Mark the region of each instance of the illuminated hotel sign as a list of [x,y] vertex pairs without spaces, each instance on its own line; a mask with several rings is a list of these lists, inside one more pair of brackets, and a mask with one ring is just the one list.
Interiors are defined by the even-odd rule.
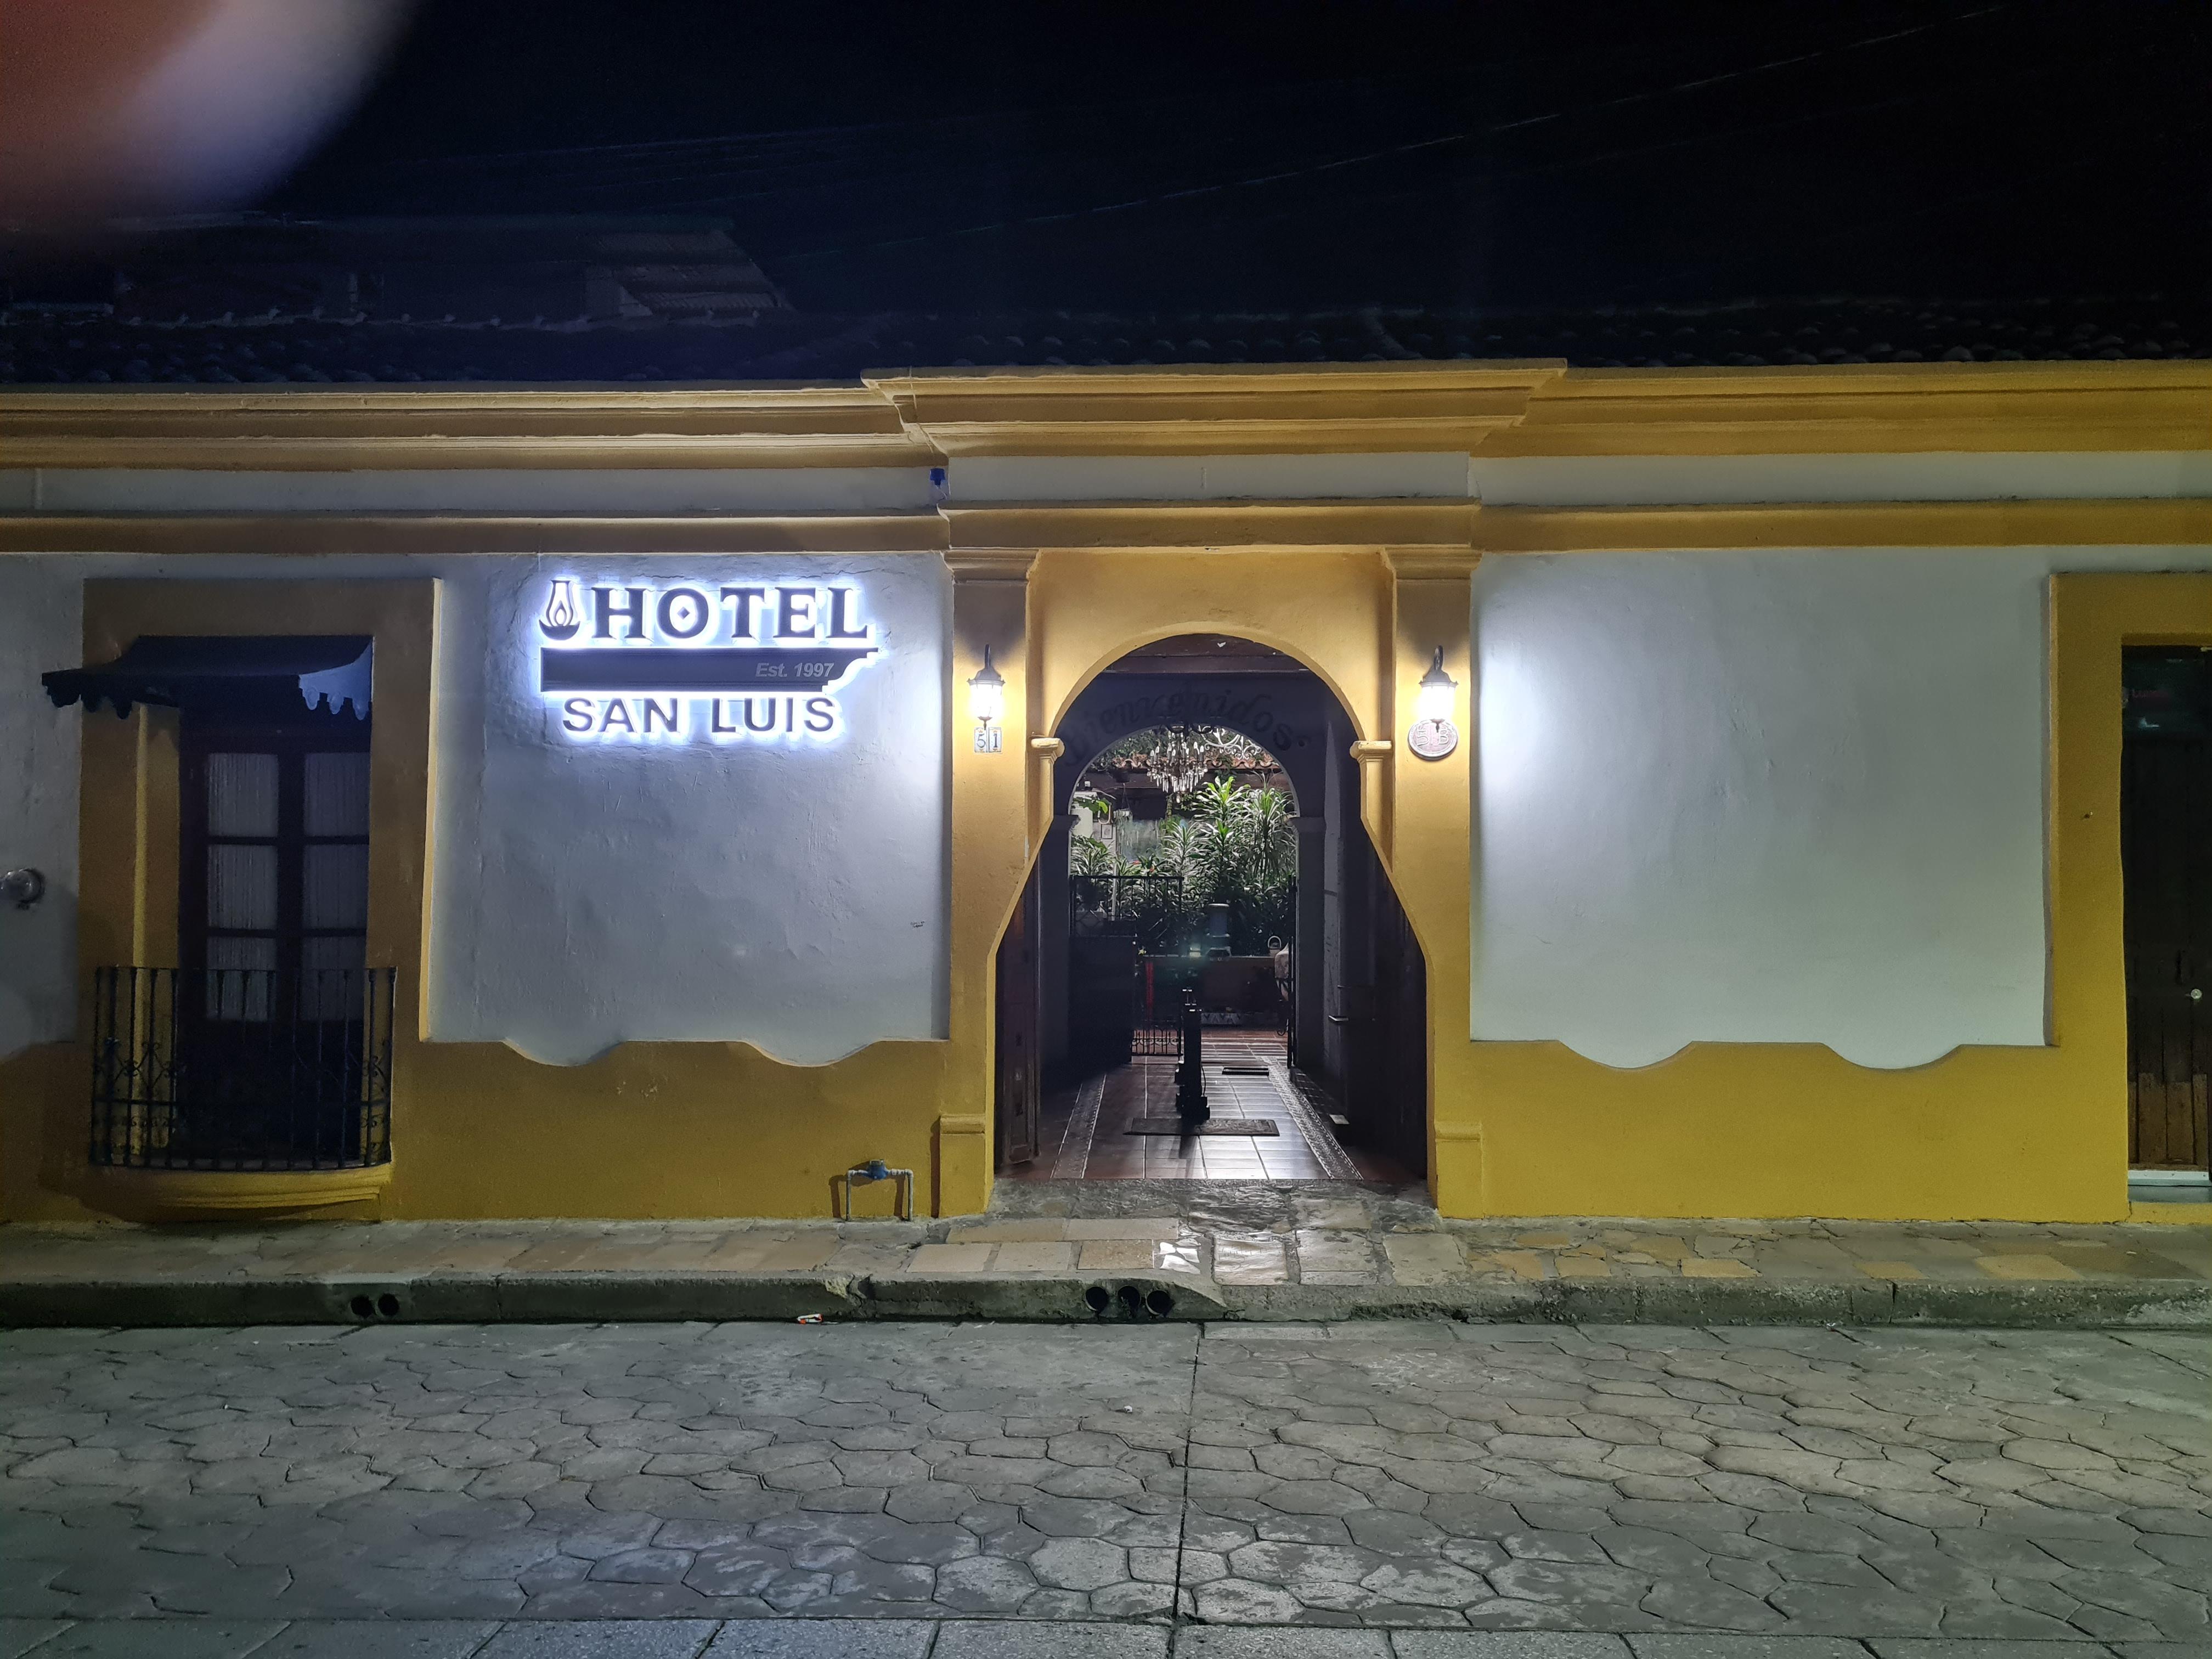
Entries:
[[862,590],[850,583],[599,584],[555,579],[537,620],[538,690],[558,711],[560,730],[575,740],[824,743],[842,736],[845,721],[839,695],[850,676],[878,653],[875,625],[865,617]]

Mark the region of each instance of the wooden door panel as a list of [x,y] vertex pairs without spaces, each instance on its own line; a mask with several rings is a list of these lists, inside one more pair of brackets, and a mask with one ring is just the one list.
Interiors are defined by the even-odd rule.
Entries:
[[2212,1145],[2206,1109],[2212,1095],[2212,655],[2160,647],[2126,652],[2129,697],[2124,726],[2121,803],[2130,1096],[2130,1158],[2135,1168],[2203,1168]]
[[1426,1173],[1427,1039],[1425,967],[1417,939],[1364,830],[1357,841],[1369,897],[1366,921],[1372,951],[1356,951],[1347,940],[1344,959],[1371,963],[1371,983],[1340,985],[1331,1018],[1345,1030],[1343,1107],[1360,1142],[1385,1153],[1415,1175]]
[[998,1163],[1002,1167],[1030,1163],[1036,1157],[1042,1101],[1040,1054],[1040,989],[1037,952],[1040,931],[1040,888],[1036,872],[1033,870],[1000,946],[995,964],[997,1003],[995,1087]]

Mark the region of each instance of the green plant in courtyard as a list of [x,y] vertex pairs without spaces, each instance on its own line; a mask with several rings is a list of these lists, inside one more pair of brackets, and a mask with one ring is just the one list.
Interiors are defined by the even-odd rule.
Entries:
[[[1173,726],[1135,732],[1103,751],[1093,766],[1144,769],[1170,794],[1170,812],[1156,824],[1131,824],[1118,839],[1130,854],[1116,860],[1102,842],[1085,836],[1070,840],[1071,875],[1141,878],[1116,884],[1115,914],[1155,948],[1180,955],[1204,928],[1209,906],[1227,905],[1232,952],[1254,955],[1265,951],[1270,936],[1290,937],[1293,926],[1291,897],[1297,872],[1297,841],[1291,799],[1279,788],[1247,787],[1237,778],[1272,767],[1272,759],[1259,744],[1225,727]],[[1079,794],[1073,805],[1094,811],[1111,804]]]
[[1173,878],[1127,896],[1125,903],[1174,912],[1149,920],[1158,936],[1192,936],[1202,929],[1209,905],[1227,904],[1232,951],[1238,954],[1259,954],[1271,935],[1288,937],[1292,925],[1291,900],[1297,865],[1295,827],[1289,798],[1273,788],[1249,789],[1223,777],[1201,785],[1177,802],[1185,810],[1162,821],[1158,843],[1146,859],[1121,861],[1117,874]]
[[1069,867],[1072,874],[1085,876],[1100,876],[1115,873],[1115,864],[1111,848],[1103,840],[1094,836],[1072,836],[1069,845]]

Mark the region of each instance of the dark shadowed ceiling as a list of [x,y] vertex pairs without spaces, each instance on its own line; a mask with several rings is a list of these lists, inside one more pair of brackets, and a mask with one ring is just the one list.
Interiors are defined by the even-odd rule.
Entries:
[[309,214],[644,212],[714,215],[804,312],[1253,311],[1352,307],[1575,308],[1784,295],[2055,296],[2203,289],[2207,246],[2207,6],[1973,0],[1807,5],[1442,3],[791,6],[687,0],[429,0],[352,121],[261,206]]

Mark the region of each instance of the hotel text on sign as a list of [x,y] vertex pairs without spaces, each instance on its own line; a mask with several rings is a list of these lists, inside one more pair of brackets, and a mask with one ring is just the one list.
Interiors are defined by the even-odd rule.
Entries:
[[612,741],[830,742],[846,729],[840,692],[880,649],[860,586],[849,582],[595,583],[561,577],[553,580],[537,617],[538,690],[557,708],[559,729],[573,739]]

